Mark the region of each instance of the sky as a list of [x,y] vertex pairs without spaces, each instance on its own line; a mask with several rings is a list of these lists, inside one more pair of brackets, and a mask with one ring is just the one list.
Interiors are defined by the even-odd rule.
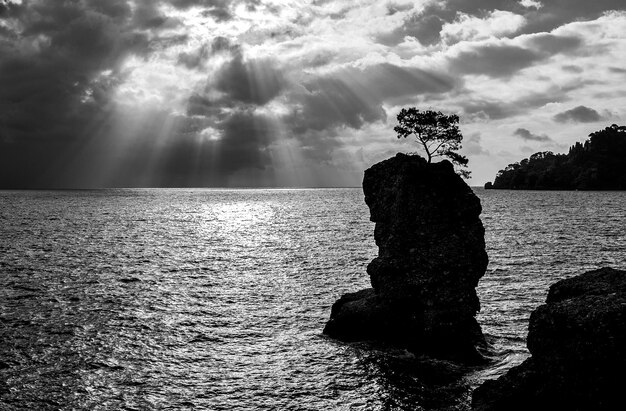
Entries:
[[492,181],[497,171],[538,151],[566,152],[572,144],[609,125],[626,123],[626,0],[392,0],[309,1],[241,0],[0,0],[0,188],[192,187],[315,187],[360,186],[364,169],[399,152],[420,152],[415,140],[397,138],[393,130],[400,108],[409,107],[458,114],[464,139],[461,153],[468,157],[472,186]]

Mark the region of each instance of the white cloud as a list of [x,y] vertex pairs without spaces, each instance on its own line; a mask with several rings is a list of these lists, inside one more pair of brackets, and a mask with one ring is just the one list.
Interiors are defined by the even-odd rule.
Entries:
[[534,0],[521,0],[519,3],[523,6],[527,8],[532,8],[539,9],[544,6],[543,5],[541,2]]
[[474,41],[486,39],[493,37],[500,37],[514,33],[524,26],[526,19],[522,16],[508,11],[494,10],[484,19],[460,13],[457,18],[453,23],[445,24],[442,29],[441,35],[445,43],[452,44],[461,41]]

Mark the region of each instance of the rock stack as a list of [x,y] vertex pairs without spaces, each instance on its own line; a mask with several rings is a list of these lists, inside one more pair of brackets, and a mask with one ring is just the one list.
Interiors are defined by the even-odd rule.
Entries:
[[622,374],[626,366],[626,271],[605,268],[585,273],[579,276],[557,282],[550,287],[546,304],[539,307],[531,314],[527,344],[532,356],[497,380],[487,381],[474,392],[472,405],[474,410],[518,410],[541,409],[596,410],[610,410],[623,408],[623,392],[626,381]]
[[366,340],[386,341],[403,346],[414,352],[471,363],[482,359],[475,348],[485,342],[475,316],[480,307],[475,288],[486,269],[488,262],[484,239],[484,229],[479,216],[481,212],[480,202],[471,189],[455,172],[450,161],[429,164],[422,157],[400,154],[377,164],[366,171],[363,183],[365,201],[370,209],[371,221],[375,222],[375,239],[380,253],[367,267],[373,288],[344,295],[333,305],[331,315],[324,332],[333,337],[347,341]]

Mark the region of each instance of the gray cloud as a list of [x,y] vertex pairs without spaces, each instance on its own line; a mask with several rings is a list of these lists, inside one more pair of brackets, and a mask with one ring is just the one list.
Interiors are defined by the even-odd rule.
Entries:
[[178,59],[178,63],[183,65],[190,69],[197,69],[202,67],[208,59],[211,54],[209,46],[206,43],[194,51],[189,53],[183,52],[179,55]]
[[464,113],[471,119],[479,120],[490,119],[495,120],[527,114],[536,109],[541,108],[550,103],[562,103],[571,100],[568,92],[579,89],[584,86],[590,84],[597,84],[596,80],[578,80],[570,83],[564,86],[552,86],[542,91],[528,94],[520,97],[501,100],[491,99],[480,99],[472,98],[466,99],[467,94],[472,96],[463,89],[458,92],[459,96],[458,103],[462,108]]
[[203,44],[195,50],[191,52],[181,52],[178,57],[178,63],[183,65],[190,69],[198,69],[203,68],[206,62],[213,56],[220,53],[230,53],[235,56],[241,53],[241,47],[237,44],[235,44],[225,37],[218,36],[213,39],[213,42]]
[[519,128],[514,132],[514,136],[516,136],[526,141],[533,141],[544,142],[551,141],[551,140],[547,135],[543,134],[540,135],[532,133],[528,130],[524,128]]
[[301,134],[308,129],[321,130],[345,126],[357,129],[368,123],[386,120],[386,114],[382,106],[385,101],[428,93],[445,93],[451,91],[458,85],[458,81],[450,76],[418,69],[402,67],[387,63],[383,63],[360,69],[350,68],[312,79],[303,84],[304,88],[291,95],[296,108],[290,122],[295,132]]
[[219,91],[227,94],[228,98],[239,102],[260,105],[264,105],[280,94],[286,84],[286,81],[279,70],[274,66],[271,60],[261,59],[257,59],[245,61],[242,53],[236,53],[233,59],[227,64],[220,69],[216,75],[216,86]]
[[384,120],[386,115],[379,101],[370,99],[366,96],[360,95],[343,79],[329,76],[315,79],[305,84],[303,88],[290,96],[295,107],[288,119],[288,123],[293,131],[299,135],[304,135],[309,130],[331,130],[338,127],[345,126],[357,129],[361,128],[364,124]]
[[537,50],[549,55],[560,53],[566,53],[571,52],[579,48],[583,43],[580,38],[573,36],[560,36],[544,33],[532,36],[527,42],[529,46],[535,50]]
[[579,38],[570,36],[558,36],[550,34],[541,34],[533,37],[526,41],[525,47],[503,43],[487,44],[480,44],[462,52],[449,60],[450,69],[461,74],[482,74],[494,77],[508,77],[525,68],[529,67],[558,53],[570,53],[581,47],[582,42]]
[[382,43],[388,45],[395,45],[399,43],[407,36],[413,37],[425,45],[437,44],[441,39],[440,35],[443,24],[455,22],[459,12],[483,19],[490,11],[497,10],[507,11],[521,15],[526,19],[527,23],[515,33],[510,33],[506,38],[522,34],[548,32],[564,24],[575,21],[593,20],[608,10],[626,10],[626,4],[621,0],[600,0],[596,1],[580,0],[543,0],[541,9],[525,8],[517,1],[489,0],[448,0],[444,2],[434,2],[427,5],[424,9],[409,16],[400,27],[379,36],[378,40]]
[[468,74],[484,74],[493,77],[504,77],[509,76],[522,69],[531,66],[538,61],[542,60],[545,56],[535,51],[517,46],[502,44],[490,44],[479,46],[467,51],[463,51],[449,61],[451,69],[459,73]]
[[225,21],[233,18],[232,10],[241,4],[245,5],[249,10],[253,10],[261,3],[260,0],[162,0],[163,3],[168,3],[176,8],[185,10],[193,7],[197,7],[203,9],[203,15],[211,17],[218,21]]
[[555,121],[563,123],[564,122],[581,122],[585,123],[590,122],[595,122],[603,120],[602,116],[595,110],[582,105],[574,108],[557,114],[553,117]]
[[444,93],[450,91],[458,85],[459,81],[453,77],[447,74],[407,67],[402,67],[387,63],[383,63],[367,67],[361,71],[356,70],[349,74],[349,78],[353,79],[357,84],[365,84],[377,95],[383,99],[407,96],[413,96],[428,93]]
[[109,0],[105,1],[93,0],[87,0],[85,3],[93,10],[109,16],[115,18],[127,17],[130,16],[132,10],[127,0]]
[[376,38],[379,42],[386,45],[393,46],[403,41],[404,37],[411,37],[416,38],[422,45],[431,45],[439,42],[441,29],[446,21],[452,21],[456,13],[446,9],[442,9],[439,5],[430,5],[420,12],[411,14],[404,22],[401,26],[389,32],[382,33]]
[[565,71],[573,73],[581,73],[585,70],[581,67],[576,65],[565,65],[561,68]]
[[149,28],[153,29],[160,28],[171,28],[180,24],[180,20],[166,16],[161,13],[158,6],[161,4],[157,1],[149,0],[135,0],[134,16],[133,16],[135,25],[140,28]]
[[481,137],[480,133],[474,133],[464,138],[463,144],[463,148],[462,152],[469,155],[490,155],[489,151],[484,148],[481,143]]
[[[100,2],[93,0],[81,2],[24,2],[19,5],[3,4],[0,14],[20,33],[6,32],[0,35],[0,112],[0,139],[3,143],[0,152],[0,186],[46,186],[58,184],[61,177],[58,164],[69,163],[66,158],[84,143],[87,134],[96,127],[103,132],[109,125],[101,123],[111,113],[110,93],[125,75],[118,68],[129,55],[145,56],[150,52],[151,42],[147,33],[138,33],[133,25],[132,11],[127,1]],[[100,77],[105,70],[109,72],[108,76]]]
[[494,100],[477,100],[461,101],[460,104],[463,108],[464,113],[472,118],[497,120],[524,114],[534,109],[542,107],[549,103],[568,101],[569,99],[566,92],[570,91],[566,88],[551,88],[543,92],[534,93],[511,100],[506,101]]
[[467,102],[461,102],[464,113],[472,118],[497,120],[517,115],[525,111],[518,106],[509,102],[478,100],[471,100]]
[[543,7],[538,10],[530,10],[526,11],[526,16],[529,23],[520,31],[523,33],[548,32],[562,25],[570,22],[592,20],[597,18],[607,11],[612,10],[626,10],[626,4],[621,0],[597,0],[593,1],[583,0],[541,0]]
[[[272,160],[268,148],[274,138],[276,131],[271,120],[264,116],[245,110],[235,112],[215,124],[215,128],[219,133],[219,140],[208,144],[199,145],[197,139],[197,133],[190,133],[187,138],[171,139],[167,148],[164,152],[165,156],[158,165],[158,170],[155,174],[158,181],[152,181],[153,185],[179,186],[184,185],[223,185],[230,175],[237,171],[247,169],[264,169],[271,166]],[[198,157],[198,150],[205,150],[204,155]],[[196,158],[195,163],[189,162]]]

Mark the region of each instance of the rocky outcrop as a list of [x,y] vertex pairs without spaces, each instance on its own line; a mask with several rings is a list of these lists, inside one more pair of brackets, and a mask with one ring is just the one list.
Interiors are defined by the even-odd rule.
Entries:
[[488,260],[485,248],[483,225],[479,217],[481,210],[480,202],[471,189],[454,171],[452,164],[447,161],[429,164],[422,157],[399,154],[366,170],[363,182],[365,201],[370,209],[371,221],[375,222],[375,239],[380,252],[367,268],[373,288],[345,295],[333,305],[331,317],[324,330],[326,334],[344,340],[372,340],[387,341],[404,346],[415,352],[424,353],[437,357],[472,362],[481,360],[475,346],[485,342],[475,316],[480,307],[475,288],[486,269]]
[[519,366],[515,367],[499,379],[486,382],[475,391],[473,397],[473,409],[478,410],[506,410],[551,409],[585,410],[618,409],[617,404],[621,405],[625,380],[623,374],[626,364],[626,271],[604,268],[554,283],[550,288],[546,303],[538,308],[531,314],[527,344],[532,356]]

